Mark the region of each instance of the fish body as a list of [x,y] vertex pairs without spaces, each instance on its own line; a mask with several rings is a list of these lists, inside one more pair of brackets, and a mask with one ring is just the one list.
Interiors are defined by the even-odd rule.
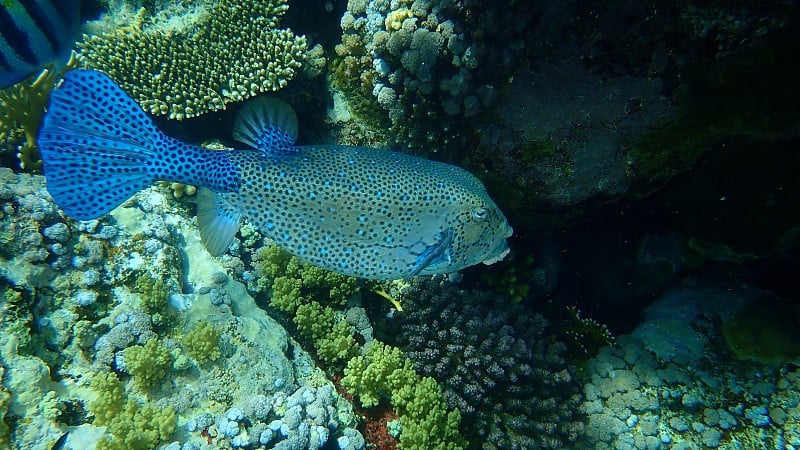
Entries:
[[294,146],[298,123],[289,106],[271,99],[255,99],[243,107],[235,125],[235,138],[255,148],[248,150],[208,150],[177,141],[161,133],[134,102],[106,76],[93,70],[69,71],[60,87],[54,90],[39,138],[48,189],[59,207],[76,219],[87,220],[103,215],[157,179],[198,185],[198,222],[203,242],[213,255],[226,251],[244,217],[280,246],[309,263],[346,275],[375,279],[397,279],[423,274],[450,273],[480,262],[491,264],[508,254],[506,239],[512,235],[511,228],[478,179],[461,168],[392,151],[339,145]]
[[77,38],[80,22],[80,0],[0,0],[0,89],[13,85],[51,64],[57,67],[63,66],[66,62]]

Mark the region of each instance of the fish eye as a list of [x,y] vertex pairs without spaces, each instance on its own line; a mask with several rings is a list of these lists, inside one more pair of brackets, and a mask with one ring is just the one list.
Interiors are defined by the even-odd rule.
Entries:
[[472,217],[477,220],[483,220],[487,218],[488,212],[485,208],[480,207],[476,208],[472,211]]

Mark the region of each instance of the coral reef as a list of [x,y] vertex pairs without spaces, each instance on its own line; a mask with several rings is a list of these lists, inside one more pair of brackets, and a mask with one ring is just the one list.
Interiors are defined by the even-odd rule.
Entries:
[[222,334],[221,330],[206,322],[200,321],[185,335],[182,341],[188,355],[201,365],[206,363],[215,361],[221,356],[221,352],[219,348],[220,340]]
[[80,57],[74,52],[60,71],[49,68],[44,69],[36,76],[0,91],[0,151],[15,146],[21,169],[37,172],[41,167],[41,162],[36,144],[36,139],[39,127],[50,92],[55,86],[60,74],[64,71],[77,67],[80,63]]
[[583,213],[589,205],[618,200],[630,194],[647,195],[676,173],[685,171],[717,142],[742,133],[771,142],[775,135],[797,136],[797,114],[780,92],[794,92],[791,80],[773,64],[792,59],[796,6],[785,0],[755,10],[739,2],[723,5],[663,5],[653,2],[572,3],[351,0],[341,18],[342,37],[332,68],[332,81],[357,120],[376,130],[390,127],[389,137],[361,133],[360,139],[351,136],[355,127],[344,127],[342,138],[354,142],[390,140],[398,147],[471,166],[498,199],[506,213],[526,215],[525,227],[538,229],[554,219],[566,222]]
[[90,409],[95,416],[95,424],[106,427],[108,434],[99,441],[95,448],[102,450],[122,450],[126,449],[139,450],[151,449],[167,440],[174,431],[176,423],[176,414],[172,407],[161,408],[150,404],[141,405],[135,400],[125,396],[120,381],[114,373],[108,374],[96,374],[92,379],[90,385],[97,393],[97,399],[90,403]]
[[86,66],[106,72],[150,113],[182,119],[225,108],[227,104],[243,100],[263,92],[275,91],[285,86],[301,67],[306,49],[306,38],[295,36],[290,30],[278,28],[278,22],[288,8],[286,0],[240,2],[231,0],[224,0],[207,5],[199,4],[177,18],[164,11],[169,21],[152,11],[140,10],[128,26],[115,28],[109,32],[85,37],[80,47]]
[[439,450],[464,448],[465,443],[459,432],[461,415],[458,409],[448,408],[442,390],[435,380],[429,377],[420,377],[413,367],[412,363],[398,348],[389,346],[375,340],[366,349],[365,355],[350,359],[340,384],[356,396],[364,407],[376,407],[382,399],[389,398],[392,406],[398,412],[401,429],[399,436],[398,448],[407,449],[432,449]]
[[[269,445],[278,448],[318,448],[335,443],[346,449],[355,450],[365,447],[350,405],[340,396],[311,359],[277,322],[256,306],[243,285],[227,276],[224,268],[206,254],[196,230],[166,186],[146,190],[102,220],[77,223],[62,218],[44,189],[44,178],[0,169],[0,234],[4,241],[0,255],[0,287],[3,291],[0,357],[3,363],[2,391],[10,395],[2,405],[11,442],[27,449],[53,445],[70,425],[66,448],[154,448],[160,444],[199,449],[211,438],[215,447],[251,448]],[[188,428],[189,417],[212,416],[208,426]],[[297,408],[290,399],[296,391],[304,400]],[[228,413],[235,408],[247,413],[243,416]],[[250,405],[255,392],[260,404]]]
[[523,306],[502,300],[498,301],[484,294],[462,292],[443,280],[412,279],[406,289],[392,291],[402,299],[405,312],[393,315],[383,327],[377,327],[376,335],[403,349],[421,374],[441,380],[448,404],[463,412],[463,432],[474,448],[562,448],[578,438],[583,429],[583,419],[576,409],[581,400],[579,386],[574,369],[565,359],[565,345],[547,334],[548,324],[544,318],[523,311]]
[[341,43],[336,48],[337,60],[334,65],[334,85],[347,97],[349,105],[359,119],[365,120],[376,128],[388,122],[395,143],[420,150],[419,145],[437,142],[445,145],[458,134],[450,128],[456,119],[473,117],[493,102],[495,88],[487,84],[482,85],[483,76],[479,66],[480,53],[487,50],[468,34],[463,5],[447,1],[379,1],[351,0],[341,20],[342,36]]
[[[402,423],[402,430],[398,435],[397,447],[415,449],[439,449],[462,448],[464,444],[458,430],[460,413],[446,404],[440,387],[433,379],[420,377],[399,349],[390,347],[371,339],[371,329],[361,308],[350,308],[343,314],[329,305],[340,306],[359,297],[360,284],[356,279],[325,271],[302,262],[274,245],[266,245],[251,253],[258,278],[248,285],[255,293],[268,293],[271,306],[289,315],[296,326],[300,336],[310,340],[315,353],[331,374],[344,369],[341,385],[351,393],[356,395],[364,408],[377,408],[382,400],[388,400]],[[364,355],[360,355],[354,335],[356,331],[366,342]]]
[[309,340],[316,354],[323,363],[327,364],[329,369],[341,369],[348,359],[356,355],[358,348],[354,336],[354,331],[341,312],[334,309],[331,305],[341,307],[360,292],[360,284],[357,279],[327,271],[303,262],[273,244],[268,244],[255,250],[248,248],[252,259],[257,277],[248,287],[255,293],[268,293],[270,306],[288,315],[294,323],[302,337]]
[[[796,267],[800,229],[796,205],[798,118],[796,76],[799,9],[793,0],[753,6],[751,2],[493,2],[437,0],[358,0],[289,4],[288,0],[103,0],[91,3],[87,17],[106,7],[101,19],[84,24],[85,37],[69,67],[82,64],[107,71],[166,128],[189,142],[206,133],[227,139],[227,114],[206,114],[227,108],[235,112],[239,100],[292,86],[279,95],[296,99],[309,134],[351,143],[398,147],[472,168],[499,199],[518,231],[512,257],[484,272],[476,266],[459,274],[375,283],[334,274],[303,263],[266,240],[251,224],[245,224],[223,256],[210,258],[197,233],[194,186],[162,182],[139,193],[102,219],[78,222],[67,217],[52,203],[41,176],[15,172],[39,170],[35,134],[57,74],[49,70],[0,93],[0,158],[9,168],[0,168],[0,448],[48,449],[57,448],[200,450],[209,448],[298,450],[303,449],[616,449],[800,448],[800,385]],[[669,194],[640,200],[671,179]],[[587,220],[566,228],[559,226],[578,216]],[[317,77],[327,69],[332,91]],[[642,227],[637,214],[650,216]]]
[[632,334],[617,337],[616,345],[603,348],[587,365],[587,381],[583,388],[585,400],[580,409],[589,416],[586,431],[580,443],[595,449],[671,448],[676,449],[727,448],[728,443],[738,442],[744,448],[760,448],[770,441],[789,448],[800,444],[797,416],[800,411],[800,397],[797,392],[800,374],[790,366],[766,365],[732,359],[720,346],[717,324],[730,318],[749,300],[763,296],[763,292],[746,286],[733,289],[702,285],[691,280],[667,292],[646,310],[645,319]]

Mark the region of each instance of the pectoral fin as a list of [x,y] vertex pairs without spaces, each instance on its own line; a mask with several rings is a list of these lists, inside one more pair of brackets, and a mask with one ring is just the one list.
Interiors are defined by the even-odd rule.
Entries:
[[412,271],[408,276],[408,279],[419,274],[427,267],[431,265],[451,261],[451,245],[453,237],[453,231],[451,227],[441,232],[437,233],[435,243],[429,246],[418,256]]

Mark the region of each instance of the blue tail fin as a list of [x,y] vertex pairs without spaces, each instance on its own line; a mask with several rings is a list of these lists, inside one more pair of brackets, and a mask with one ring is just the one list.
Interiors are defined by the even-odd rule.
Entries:
[[57,205],[73,218],[80,220],[94,219],[110,211],[136,193],[152,184],[155,179],[146,164],[152,164],[164,136],[135,102],[105,74],[91,70],[75,70],[66,74],[61,85],[51,93],[50,103],[39,134],[38,142],[44,165],[47,187]]

